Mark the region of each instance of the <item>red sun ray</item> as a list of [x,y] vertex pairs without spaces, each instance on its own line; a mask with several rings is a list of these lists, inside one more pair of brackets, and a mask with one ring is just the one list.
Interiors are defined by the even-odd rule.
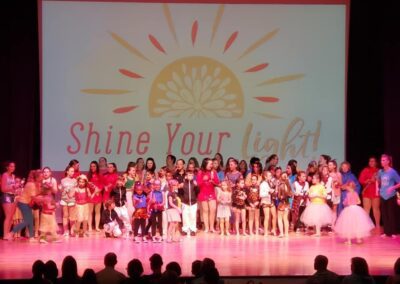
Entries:
[[148,36],[150,41],[156,49],[157,49],[163,53],[166,54],[166,51],[165,50],[160,43],[153,35],[149,34],[149,36]]
[[137,108],[139,106],[125,106],[127,107],[122,107],[114,109],[113,112],[113,113],[118,114],[122,114],[130,112]]
[[236,39],[238,35],[238,31],[237,31],[233,33],[232,34],[227,41],[225,45],[223,53],[224,53],[229,49]]
[[245,72],[257,72],[262,70],[266,68],[269,64],[267,63],[263,63],[258,65],[257,65],[246,70]]
[[198,29],[198,22],[197,20],[195,21],[194,22],[192,26],[191,35],[192,43],[193,47],[195,45]]
[[137,79],[141,79],[144,77],[138,74],[133,72],[126,69],[119,69],[119,72],[124,75],[131,78]]
[[279,98],[273,97],[253,97],[256,99],[262,102],[269,103],[275,103],[279,101]]

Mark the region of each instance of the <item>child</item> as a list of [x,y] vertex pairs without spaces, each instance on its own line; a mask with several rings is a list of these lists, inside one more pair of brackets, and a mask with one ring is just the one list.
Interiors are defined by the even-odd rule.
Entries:
[[[161,242],[162,238],[163,231],[162,224],[163,220],[162,219],[162,214],[164,210],[164,196],[161,190],[161,181],[157,179],[153,182],[152,186],[152,190],[149,201],[150,205],[150,215],[152,242]],[[159,232],[159,237],[156,236],[157,232],[157,227]]]
[[243,178],[240,178],[237,182],[236,186],[233,191],[232,196],[232,201],[233,199],[232,205],[235,218],[235,229],[236,235],[240,235],[239,228],[239,224],[241,220],[242,224],[242,233],[243,235],[247,235],[246,230],[246,202],[247,196],[245,192],[245,182]]
[[[75,231],[75,233],[80,236],[78,237],[89,236],[87,230],[88,229],[89,211],[88,197],[90,193],[88,186],[88,180],[85,175],[81,174],[81,175],[77,177],[77,181],[78,185],[75,192],[76,206],[76,211],[77,221]],[[82,232],[80,229],[82,224]]]
[[57,207],[54,198],[53,194],[54,194],[52,187],[46,187],[42,189],[43,193],[35,198],[35,202],[41,205],[40,224],[40,234],[39,243],[47,243],[46,234],[50,234],[53,242],[60,242],[57,233],[58,226],[56,220],[55,211]]
[[307,177],[305,172],[303,171],[299,171],[297,177],[297,181],[294,182],[294,195],[292,211],[292,221],[294,225],[294,229],[296,232],[300,232],[300,227],[301,223],[299,219],[299,217],[303,212],[305,208],[307,201],[307,196],[309,189],[309,185],[307,181]]
[[105,203],[105,208],[102,214],[101,222],[103,223],[104,232],[106,237],[113,237],[117,238],[121,236],[122,235],[122,231],[120,230],[124,229],[124,225],[122,221],[118,216],[118,215],[114,209],[115,208],[115,204],[113,200],[107,200]]
[[[20,196],[22,193],[24,187],[25,181],[25,179],[23,179],[16,177],[15,180],[15,196]],[[23,219],[23,217],[21,211],[17,206],[13,217],[13,225],[14,227],[19,224],[22,223]],[[20,236],[20,231],[17,231],[14,235],[15,238],[19,238],[21,235]]]
[[263,174],[263,180],[260,185],[260,196],[261,200],[260,204],[263,209],[264,217],[264,236],[268,236],[269,232],[270,218],[270,214],[272,217],[272,234],[276,236],[276,232],[277,216],[276,209],[273,198],[275,195],[275,185],[273,181],[273,176],[271,172],[266,169]]
[[280,234],[279,235],[280,238],[289,236],[289,221],[288,216],[290,208],[289,198],[292,196],[292,192],[288,177],[286,173],[282,173],[282,174],[277,187],[277,199],[278,207],[277,205],[278,217],[278,225]]
[[197,219],[197,208],[198,210],[197,201],[197,196],[199,192],[199,188],[196,181],[194,181],[194,172],[187,172],[181,189],[179,189],[179,195],[182,201],[182,222],[183,220],[182,232],[185,234],[195,236],[197,229],[196,223]]
[[356,186],[354,182],[350,181],[346,187],[345,187],[348,191],[346,198],[344,202],[345,207],[341,213],[338,218],[334,229],[337,234],[341,237],[347,240],[345,243],[351,245],[351,239],[355,238],[357,243],[362,243],[362,238],[366,237],[370,235],[370,231],[375,227],[372,221],[368,215],[362,207],[358,206],[361,202],[359,197],[355,190]]
[[181,222],[181,203],[180,199],[177,194],[178,188],[178,181],[174,179],[169,181],[168,204],[167,215],[168,225],[167,238],[167,242],[177,241],[178,242],[180,241],[180,237],[175,238],[178,234],[178,223]]
[[134,240],[136,243],[140,243],[140,239],[138,235],[139,228],[141,229],[142,237],[143,242],[147,242],[147,238],[145,236],[145,231],[146,219],[148,218],[147,203],[147,197],[144,192],[143,186],[141,182],[135,182],[134,189],[135,192],[133,196],[133,202],[135,209],[134,216],[133,214],[134,222],[133,220],[134,226]]
[[[64,237],[69,237],[69,229],[72,237],[74,235],[74,231],[76,219],[76,212],[75,191],[77,186],[77,182],[74,177],[74,167],[70,166],[66,170],[66,177],[62,179],[59,188],[61,192],[61,198],[60,205],[62,206],[63,216],[63,221]],[[70,230],[68,227],[69,224]]]
[[319,174],[314,174],[312,180],[312,184],[313,184],[310,188],[308,195],[311,201],[309,205],[305,209],[300,219],[302,222],[308,226],[316,226],[316,232],[315,236],[320,238],[321,234],[321,227],[325,225],[330,225],[332,222],[332,212],[330,208],[326,203],[327,192],[324,186],[320,182],[320,178]]
[[126,188],[124,187],[125,181],[124,176],[123,178],[122,176],[117,179],[115,187],[111,190],[110,194],[110,198],[114,201],[115,205],[115,209],[114,209],[117,213],[119,218],[123,221],[125,230],[125,238],[129,238],[129,234],[132,230],[129,217],[128,212],[126,205],[125,205],[127,201],[126,192]]
[[253,230],[253,225],[255,225],[255,234],[258,235],[259,227],[260,212],[259,208],[260,202],[259,190],[258,181],[258,175],[254,174],[252,174],[251,179],[251,184],[247,191],[247,208],[249,215],[249,232],[250,236],[252,236],[254,231]]
[[228,181],[225,180],[220,183],[220,188],[217,193],[217,199],[218,203],[217,210],[217,217],[219,220],[220,230],[220,234],[221,236],[226,235],[230,235],[229,230],[229,219],[231,215],[231,210],[230,206],[232,201],[232,194],[230,185]]

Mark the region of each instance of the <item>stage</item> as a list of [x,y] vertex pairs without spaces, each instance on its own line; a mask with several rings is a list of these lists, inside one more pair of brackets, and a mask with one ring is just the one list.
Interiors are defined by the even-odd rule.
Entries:
[[382,238],[378,236],[373,236],[365,240],[363,245],[347,245],[330,235],[325,235],[319,238],[291,233],[289,239],[282,239],[271,236],[266,237],[262,236],[228,236],[222,237],[216,234],[206,234],[200,231],[196,237],[183,237],[183,241],[179,243],[144,243],[136,244],[132,240],[120,239],[105,239],[101,233],[94,234],[87,238],[68,238],[59,243],[39,244],[21,240],[15,241],[0,241],[0,268],[0,279],[31,278],[31,265],[35,260],[40,259],[44,261],[53,260],[57,263],[60,272],[62,260],[66,255],[73,255],[77,260],[80,275],[87,268],[93,268],[96,272],[103,267],[103,257],[108,252],[115,252],[118,256],[117,269],[125,273],[127,263],[134,258],[139,258],[143,263],[145,274],[150,273],[148,258],[154,253],[159,253],[164,258],[164,266],[171,261],[177,261],[182,265],[183,276],[190,276],[191,266],[192,261],[209,257],[214,259],[221,276],[268,275],[308,275],[314,273],[313,260],[317,254],[323,254],[329,257],[329,268],[341,275],[350,274],[350,258],[356,256],[364,257],[368,261],[371,275],[387,275],[392,273],[395,260],[400,256],[400,239]]

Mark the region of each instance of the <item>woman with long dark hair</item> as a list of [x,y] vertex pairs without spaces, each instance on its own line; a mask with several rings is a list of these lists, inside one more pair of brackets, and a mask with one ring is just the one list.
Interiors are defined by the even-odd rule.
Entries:
[[198,196],[198,200],[202,209],[203,220],[204,222],[205,232],[215,232],[214,226],[216,214],[216,196],[214,187],[219,183],[218,179],[217,174],[213,168],[212,159],[206,158],[202,160],[201,170],[198,172],[197,181],[200,191]]

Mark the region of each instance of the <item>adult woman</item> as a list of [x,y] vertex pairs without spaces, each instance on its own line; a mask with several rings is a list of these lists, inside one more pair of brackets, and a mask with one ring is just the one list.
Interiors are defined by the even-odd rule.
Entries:
[[107,159],[104,157],[100,157],[98,160],[98,162],[100,174],[103,174],[107,172]]
[[257,185],[261,185],[260,184],[262,181],[262,165],[260,161],[255,161],[252,166],[251,172],[246,175],[245,183],[247,187],[251,186],[251,179],[253,175],[256,175],[257,177]]
[[383,154],[381,157],[381,163],[382,169],[378,171],[378,176],[376,184],[377,191],[379,191],[381,205],[380,208],[382,213],[383,229],[383,236],[390,236],[394,239],[399,231],[398,217],[400,213],[399,207],[397,204],[396,189],[400,188],[400,177],[398,173],[392,168],[392,159],[390,155]]
[[6,171],[2,174],[1,181],[1,200],[2,206],[5,216],[3,227],[3,233],[5,239],[9,237],[11,227],[12,223],[12,219],[16,209],[15,196],[15,192],[16,188],[14,171],[16,167],[14,162],[6,162],[5,167]]
[[88,198],[89,204],[89,210],[88,229],[90,233],[93,229],[93,212],[95,216],[95,229],[98,233],[101,229],[99,228],[101,215],[100,213],[102,201],[102,197],[103,185],[102,178],[100,174],[100,169],[99,164],[95,161],[91,161],[88,174],[88,180],[89,194]]
[[205,229],[205,232],[215,232],[214,226],[216,213],[216,196],[214,186],[218,185],[218,180],[217,173],[213,169],[212,159],[206,158],[202,160],[201,170],[198,172],[197,181],[200,191],[198,197],[198,201],[200,201],[200,205],[202,209],[202,212]]
[[29,181],[27,182],[21,195],[17,197],[17,202],[18,200],[17,206],[21,211],[23,218],[23,222],[19,223],[13,228],[11,236],[8,238],[11,239],[14,234],[20,231],[24,228],[27,227],[29,231],[29,235],[30,241],[34,241],[34,223],[32,209],[30,206],[33,198],[40,193],[41,188],[42,176],[42,170],[35,170],[33,174],[33,181]]
[[118,176],[117,171],[117,167],[115,163],[108,163],[107,168],[107,174],[106,172],[103,176],[103,184],[104,188],[103,195],[103,204],[108,200],[110,199],[110,193],[111,191],[115,186]]
[[380,207],[380,200],[379,195],[376,191],[376,181],[379,169],[377,159],[374,157],[370,157],[368,162],[368,166],[364,168],[361,172],[359,177],[359,181],[362,186],[362,193],[363,207],[369,216],[372,206],[373,215],[375,220],[376,228],[379,233],[380,229],[380,220],[381,216]]

